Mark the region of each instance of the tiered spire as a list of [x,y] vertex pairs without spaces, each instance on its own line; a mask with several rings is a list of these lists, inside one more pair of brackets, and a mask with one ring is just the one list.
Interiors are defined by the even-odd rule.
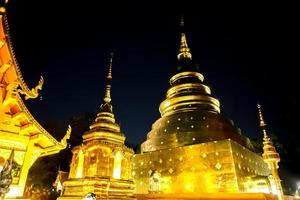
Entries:
[[106,103],[110,103],[111,101],[111,93],[110,93],[112,78],[112,65],[113,57],[113,53],[111,53],[109,68],[107,78],[106,93],[105,91],[104,102]]
[[262,129],[264,135],[263,140],[263,153],[262,155],[264,160],[268,165],[268,166],[272,173],[272,175],[274,179],[276,187],[276,192],[279,200],[283,200],[284,198],[281,182],[278,172],[278,168],[279,168],[278,164],[280,160],[280,157],[276,150],[276,149],[272,142],[270,137],[267,134],[266,129],[266,125],[267,125],[264,120],[260,104],[257,105],[258,109],[259,116],[260,122],[260,126]]
[[[90,140],[99,139],[105,136],[98,133],[99,130],[106,132],[105,137],[107,139],[111,139],[111,138],[110,134],[114,134],[118,135],[119,139],[118,140],[122,142],[125,138],[123,134],[124,133],[121,133],[120,127],[116,122],[113,112],[113,107],[111,103],[112,99],[111,98],[111,93],[112,75],[112,71],[113,53],[111,53],[108,71],[106,78],[107,79],[106,88],[105,94],[103,100],[105,101],[100,105],[100,109],[95,120],[90,126],[90,130],[85,133],[83,137],[84,141],[85,142]],[[112,137],[117,137],[116,136],[112,136]],[[117,139],[115,138],[115,139],[115,142]]]
[[261,126],[264,136],[264,140],[270,140],[270,139],[267,134],[266,130],[266,126],[267,124],[265,123],[263,115],[261,109],[261,105],[259,104],[257,104],[259,116],[260,124],[260,128]]
[[182,16],[181,19],[180,26],[182,31],[181,36],[181,41],[179,51],[177,57],[178,60],[187,59],[192,60],[192,55],[188,46],[186,37],[184,29],[184,19]]

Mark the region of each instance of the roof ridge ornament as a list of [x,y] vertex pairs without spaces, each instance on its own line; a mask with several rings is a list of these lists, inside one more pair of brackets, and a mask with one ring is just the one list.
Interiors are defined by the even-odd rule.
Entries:
[[39,90],[42,90],[42,87],[44,83],[44,79],[43,76],[41,76],[37,86],[36,86],[30,90],[26,90],[26,88],[24,88],[24,85],[20,84],[19,85],[21,89],[18,89],[18,92],[21,94],[25,95],[25,100],[27,100],[31,98],[33,98],[33,99],[38,97],[39,95]]

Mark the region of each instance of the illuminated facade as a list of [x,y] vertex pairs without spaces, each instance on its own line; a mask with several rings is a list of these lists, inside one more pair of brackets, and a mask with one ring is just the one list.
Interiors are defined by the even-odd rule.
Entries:
[[90,125],[90,130],[83,134],[83,144],[74,148],[68,181],[63,182],[64,190],[63,196],[58,199],[81,199],[89,193],[93,193],[97,195],[97,199],[118,198],[128,199],[133,197],[134,185],[131,176],[131,162],[134,151],[124,145],[125,135],[121,132],[120,127],[115,121],[115,120],[112,108],[110,91],[111,87],[112,73],[112,58],[110,62],[109,72],[107,77],[108,83],[106,87],[106,92],[104,97],[104,101],[100,107],[100,112],[98,113],[94,123]]
[[38,96],[38,92],[42,87],[44,81],[42,77],[37,87],[30,90],[26,84],[23,78],[15,56],[9,34],[9,28],[4,7],[0,7],[0,160],[6,160],[9,156],[13,148],[14,150],[14,162],[16,162],[18,167],[13,170],[13,182],[10,187],[10,191],[6,194],[6,198],[15,197],[22,197],[28,173],[28,171],[37,158],[48,155],[57,153],[66,147],[68,139],[70,135],[71,129],[69,129],[63,139],[59,142],[48,133],[35,119],[30,113],[26,107],[22,99],[20,94],[24,95],[26,99],[35,98]]
[[218,100],[212,96],[210,88],[203,83],[204,78],[197,68],[192,62],[192,55],[188,46],[184,31],[181,35],[181,42],[179,51],[177,56],[178,64],[176,73],[171,77],[170,82],[171,87],[168,89],[165,100],[161,103],[159,109],[162,116],[152,125],[152,129],[147,135],[147,140],[142,143],[141,148],[141,153],[134,155],[132,176],[136,184],[136,194],[142,194],[156,193],[163,194],[189,194],[220,193],[270,193],[275,182],[270,169],[262,157],[253,152],[253,148],[249,139],[243,135],[230,119],[228,119],[220,113],[220,104]]

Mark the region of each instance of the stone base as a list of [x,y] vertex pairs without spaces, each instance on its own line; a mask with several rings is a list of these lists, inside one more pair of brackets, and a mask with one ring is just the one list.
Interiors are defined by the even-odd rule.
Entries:
[[136,194],[147,194],[151,187],[150,182],[150,175],[155,171],[159,173],[160,177],[160,191],[165,194],[187,194],[192,193],[197,194],[216,193],[214,194],[225,193],[242,193],[244,192],[251,193],[254,187],[256,192],[261,192],[270,191],[268,175],[271,173],[267,165],[261,157],[232,140],[224,140],[173,148],[166,149],[140,154],[136,154],[133,158],[133,162],[132,173],[134,181],[136,184]]
[[[152,200],[156,199],[163,200],[174,200],[178,199],[183,200],[235,200],[277,200],[277,196],[271,195],[272,194],[256,193],[211,193],[207,194],[136,194],[136,199],[139,200]],[[289,197],[291,196],[286,196],[285,199],[288,200],[292,200],[293,198]]]
[[65,190],[62,196],[57,199],[60,200],[74,200],[83,199],[88,193],[92,192],[97,196],[97,200],[100,199],[134,199],[133,190],[134,192],[134,185],[133,181],[129,180],[116,179],[99,177],[92,177],[94,178],[74,179],[68,179],[65,183],[64,181],[64,186]]

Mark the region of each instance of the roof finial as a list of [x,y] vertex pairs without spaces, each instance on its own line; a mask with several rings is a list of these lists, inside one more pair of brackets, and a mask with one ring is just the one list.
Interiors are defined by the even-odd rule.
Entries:
[[177,57],[178,61],[179,60],[186,58],[191,60],[192,59],[192,55],[189,48],[187,44],[187,41],[184,30],[183,31],[184,27],[184,18],[182,15],[181,18],[180,26],[182,30],[181,33],[181,41],[179,51]]
[[261,105],[258,103],[257,105],[259,117],[260,123],[260,127],[262,128],[264,136],[264,138],[268,138],[266,131],[266,126],[267,124],[265,123],[261,109]]
[[110,91],[111,87],[112,75],[112,67],[113,53],[111,53],[109,68],[107,78],[106,93],[105,92],[104,102],[109,103],[111,102],[111,96]]

